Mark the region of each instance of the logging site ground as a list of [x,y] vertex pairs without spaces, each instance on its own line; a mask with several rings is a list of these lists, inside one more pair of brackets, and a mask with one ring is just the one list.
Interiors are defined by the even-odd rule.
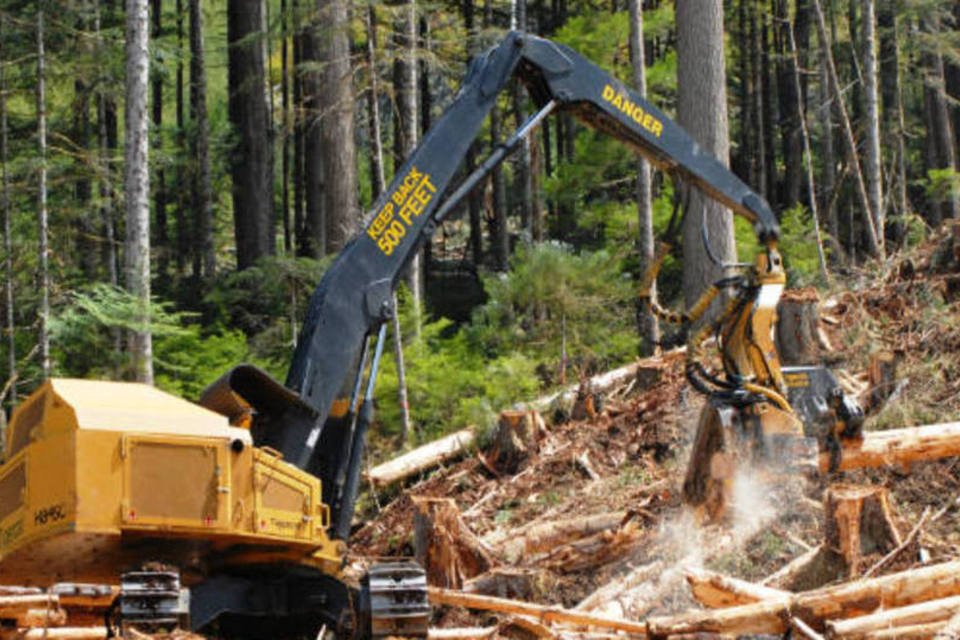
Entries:
[[[465,455],[429,472],[368,491],[361,526],[352,536],[351,555],[359,563],[366,557],[413,556],[419,543],[432,580],[463,591],[636,621],[698,609],[744,605],[784,591],[815,593],[834,584],[910,572],[960,558],[960,460],[954,457],[803,477],[739,469],[730,516],[720,524],[702,524],[681,502],[681,488],[702,399],[685,381],[682,350],[639,362],[637,372],[600,391],[584,384],[570,403],[556,402],[541,411],[543,422],[523,415],[500,419],[522,424],[520,456],[507,457],[497,434],[481,435]],[[951,255],[951,238],[943,236],[910,255],[900,256],[879,272],[838,274],[832,292],[819,292],[818,344],[820,357],[835,370],[844,387],[867,408],[866,433],[948,422],[960,417],[960,274]],[[438,606],[431,628],[473,628],[479,633],[524,637],[605,630],[571,626],[542,614]],[[931,618],[915,618],[903,637],[929,637],[957,611],[956,603]],[[761,632],[747,626],[687,626],[686,631]],[[856,532],[839,514],[849,502],[857,504]],[[826,618],[811,612],[809,623],[822,632]],[[859,549],[844,548],[856,533]],[[417,535],[447,538],[416,542]],[[938,592],[915,601],[956,594]]]

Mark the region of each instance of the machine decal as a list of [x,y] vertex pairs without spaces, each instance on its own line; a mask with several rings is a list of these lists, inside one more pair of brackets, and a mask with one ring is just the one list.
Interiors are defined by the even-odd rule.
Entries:
[[645,112],[643,108],[630,100],[629,96],[617,91],[612,85],[608,84],[603,87],[602,97],[605,101],[611,104],[632,119],[639,125],[658,138],[662,135],[663,127],[663,123],[649,113]]
[[414,219],[420,215],[438,191],[431,181],[431,176],[420,171],[413,165],[367,228],[367,234],[377,245],[384,255],[390,256],[405,236]]
[[0,547],[7,547],[23,534],[24,530],[24,522],[22,518],[8,527],[0,533]]
[[62,503],[43,508],[37,510],[34,515],[34,524],[38,526],[42,526],[47,524],[56,522],[65,519],[66,515],[64,512],[64,506]]

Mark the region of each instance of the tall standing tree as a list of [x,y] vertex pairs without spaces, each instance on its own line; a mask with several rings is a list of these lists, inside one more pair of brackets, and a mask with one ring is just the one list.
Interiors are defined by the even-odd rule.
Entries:
[[301,157],[299,186],[302,192],[303,213],[301,223],[297,230],[298,254],[316,258],[323,257],[327,245],[324,203],[324,160],[322,130],[323,123],[321,105],[322,93],[327,89],[322,85],[321,74],[318,68],[321,64],[321,31],[329,28],[318,21],[313,13],[304,16],[306,24],[300,37],[300,49],[299,64],[295,64],[300,87],[300,95],[302,102],[302,119],[300,127]]
[[323,27],[321,57],[323,72],[318,104],[321,112],[321,142],[323,153],[324,208],[326,229],[326,253],[337,253],[357,229],[359,222],[354,133],[354,97],[350,59],[349,18],[348,0],[317,0],[319,20]]
[[273,152],[271,120],[267,101],[265,64],[263,42],[265,38],[263,0],[229,0],[227,7],[229,110],[230,120],[237,133],[237,140],[231,154],[232,189],[237,265],[241,270],[251,266],[261,258],[274,253],[273,184]]
[[[169,247],[165,176],[163,164],[157,163],[153,184],[155,221],[155,248],[158,255],[158,271],[162,283],[167,275],[169,256]],[[159,57],[154,63],[152,70],[152,120],[155,132],[153,146],[156,151],[162,149],[163,99],[164,78]],[[152,39],[158,43],[162,35],[162,26],[163,4],[162,0],[151,0]]]
[[36,100],[38,152],[38,189],[39,255],[40,304],[39,317],[39,348],[42,372],[45,379],[50,376],[51,370],[49,330],[50,307],[49,240],[47,173],[46,57],[44,24],[45,0],[38,0],[36,20],[37,71]]
[[193,215],[193,275],[197,280],[213,278],[216,269],[213,220],[213,201],[209,147],[209,127],[206,100],[207,83],[206,79],[202,13],[200,4],[201,0],[188,0],[189,8],[190,49],[191,53],[189,70],[190,80],[190,110],[193,121],[193,136],[191,150],[193,164],[191,192]]
[[[641,157],[638,162],[638,169],[636,190],[638,215],[638,236],[637,247],[639,258],[639,269],[641,273],[645,272],[654,258],[654,248],[651,173],[650,164]],[[630,51],[634,86],[641,97],[646,97],[645,51],[643,29],[643,0],[629,0],[628,7],[630,19]],[[652,355],[659,339],[659,327],[655,314],[648,308],[639,310],[639,326],[642,355]],[[654,286],[650,293],[654,300],[656,295]]]
[[10,380],[10,402],[15,405],[17,401],[17,383],[18,371],[16,355],[16,342],[14,314],[13,263],[12,214],[10,196],[9,167],[7,96],[6,65],[8,54],[5,46],[6,28],[6,15],[0,15],[0,164],[2,164],[2,182],[0,186],[0,206],[3,216],[4,250],[5,254],[4,267],[6,281],[4,288],[5,314],[5,330],[7,334],[8,379]]
[[153,384],[152,337],[149,327],[150,319],[150,289],[149,146],[149,123],[147,109],[147,98],[149,75],[148,28],[149,15],[148,0],[126,0],[126,46],[124,183],[126,208],[126,231],[124,247],[125,282],[127,290],[135,297],[138,307],[137,328],[131,330],[128,339],[128,347],[132,358],[135,380],[149,384]]
[[864,176],[866,183],[873,225],[877,233],[878,252],[884,254],[884,239],[885,217],[882,199],[883,191],[881,168],[881,160],[878,73],[875,0],[862,0],[861,33],[862,56],[864,128]]
[[[676,3],[678,100],[677,105],[678,121],[704,149],[713,154],[723,163],[728,163],[729,150],[722,0],[680,0]],[[736,258],[732,216],[728,210],[693,188],[685,187],[683,196],[686,208],[683,230],[683,284],[685,301],[688,308],[710,284],[723,275],[722,270],[709,260],[701,240],[701,224],[706,226],[713,254],[723,261],[729,262]]]

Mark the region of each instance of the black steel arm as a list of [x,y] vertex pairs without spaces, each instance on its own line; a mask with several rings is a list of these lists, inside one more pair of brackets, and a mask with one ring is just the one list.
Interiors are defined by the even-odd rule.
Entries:
[[[514,74],[522,80],[541,111],[528,122],[531,127],[553,109],[569,110],[588,124],[619,138],[661,168],[693,184],[754,224],[759,238],[767,244],[777,241],[778,223],[766,202],[661,112],[611,76],[569,48],[538,37],[512,32],[498,45],[473,60],[460,92],[399,171],[387,191],[377,200],[360,233],[337,256],[312,297],[285,386],[299,395],[299,401],[284,412],[262,412],[254,429],[255,442],[277,448],[286,459],[322,478],[327,501],[343,494],[344,465],[359,463],[351,419],[348,408],[357,404],[350,396],[358,381],[368,338],[392,315],[392,293],[406,264],[443,217],[518,143],[525,131],[517,133],[446,199],[445,192],[502,88]],[[345,496],[342,505],[334,505],[333,528],[342,533],[352,514],[353,496]],[[350,450],[352,463],[342,457]]]

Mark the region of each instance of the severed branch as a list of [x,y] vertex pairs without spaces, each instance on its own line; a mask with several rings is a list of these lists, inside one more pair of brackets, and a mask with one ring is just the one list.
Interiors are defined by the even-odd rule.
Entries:
[[695,598],[703,605],[710,608],[721,608],[758,602],[768,600],[786,599],[791,595],[789,592],[753,583],[700,568],[689,567],[685,571],[685,576]]

